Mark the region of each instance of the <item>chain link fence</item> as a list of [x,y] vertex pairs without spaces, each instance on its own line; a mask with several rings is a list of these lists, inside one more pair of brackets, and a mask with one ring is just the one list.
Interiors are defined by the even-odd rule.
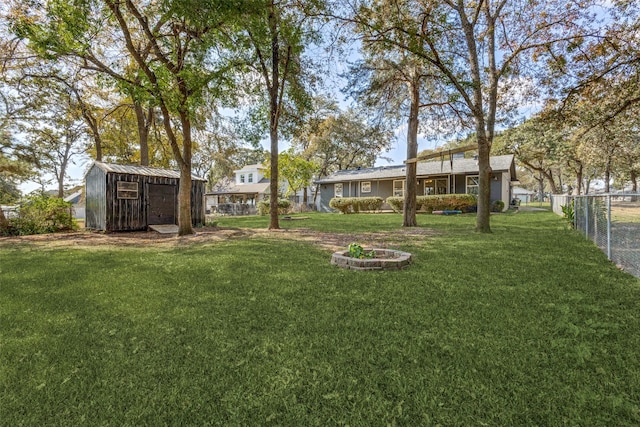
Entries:
[[626,271],[640,278],[640,194],[604,194],[602,195],[584,195],[578,196],[556,195],[552,196],[552,205],[553,211],[563,216],[562,206],[568,206],[573,201],[574,226],[607,254],[608,258]]

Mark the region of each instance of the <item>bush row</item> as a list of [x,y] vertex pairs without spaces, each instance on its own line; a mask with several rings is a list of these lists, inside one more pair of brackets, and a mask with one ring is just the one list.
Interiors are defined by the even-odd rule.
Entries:
[[[278,199],[278,214],[280,215],[288,213],[291,207],[291,201],[287,199]],[[270,200],[264,200],[257,203],[257,210],[260,215],[266,215],[270,214]]]
[[330,208],[336,209],[345,214],[352,213],[357,213],[361,211],[376,211],[380,210],[383,204],[383,199],[380,197],[347,197],[343,198],[332,198],[329,203]]
[[4,225],[0,223],[0,236],[9,236],[42,234],[70,230],[74,229],[75,225],[72,213],[72,204],[63,200],[64,199],[50,197],[46,195],[36,195],[30,197],[20,206],[17,217],[9,217]]
[[[463,212],[469,212],[474,211],[477,204],[477,196],[470,194],[446,194],[440,195],[417,196],[417,204],[416,209],[425,211],[430,213],[436,210],[460,210]],[[404,197],[390,197],[385,200],[395,212],[403,212]]]

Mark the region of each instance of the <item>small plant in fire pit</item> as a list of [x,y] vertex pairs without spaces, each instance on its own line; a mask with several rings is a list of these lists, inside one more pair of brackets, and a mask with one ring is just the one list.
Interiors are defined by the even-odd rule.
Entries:
[[368,258],[375,258],[376,254],[374,250],[367,252],[364,250],[362,246],[356,243],[352,243],[348,245],[349,257],[361,259]]

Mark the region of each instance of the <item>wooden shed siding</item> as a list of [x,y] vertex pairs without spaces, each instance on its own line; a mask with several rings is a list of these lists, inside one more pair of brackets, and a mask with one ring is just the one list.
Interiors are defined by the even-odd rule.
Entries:
[[204,203],[205,197],[205,182],[201,181],[192,181],[191,194],[191,204],[192,226],[205,226],[205,207]]
[[[108,173],[107,178],[107,190],[106,199],[110,208],[107,211],[107,231],[125,231],[142,230],[147,228],[147,217],[149,201],[149,189],[148,184],[159,184],[175,186],[177,191],[178,179],[165,177],[157,177],[126,174]],[[138,199],[118,199],[117,194],[117,181],[132,182],[138,182]]]
[[[175,211],[177,216],[177,199],[179,179],[170,177],[141,175],[137,174],[108,172],[94,165],[85,176],[87,204],[86,209],[86,228],[110,231],[124,231],[145,230],[148,225],[149,191],[149,184],[170,185],[175,187],[176,201]],[[205,181],[193,180],[191,190],[191,202],[192,226],[205,225],[205,209],[204,205]],[[138,182],[138,199],[117,199],[117,181]]]

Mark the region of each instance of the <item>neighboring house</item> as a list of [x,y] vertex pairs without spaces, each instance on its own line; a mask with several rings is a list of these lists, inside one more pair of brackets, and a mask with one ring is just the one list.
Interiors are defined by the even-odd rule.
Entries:
[[[86,214],[86,228],[110,231],[145,230],[150,225],[177,224],[178,214],[178,187],[181,174],[177,171],[140,166],[130,166],[104,163],[95,161],[85,174]],[[196,226],[205,224],[204,197],[206,180],[192,175],[191,196],[191,208],[192,224]]]
[[207,192],[205,196],[205,205],[207,212],[215,213],[234,214],[255,214],[257,202],[268,198],[270,181],[265,177],[266,169],[263,165],[259,164],[246,165],[241,169],[235,170],[233,179],[225,178],[214,185],[211,191]]
[[[270,180],[265,178],[266,168],[261,164],[253,164],[245,166],[241,169],[234,171],[234,178],[224,178],[214,185],[211,191],[206,193],[205,202],[207,213],[217,213],[235,215],[257,214],[257,203],[263,200],[269,199],[270,191]],[[294,203],[299,203],[303,201],[303,191],[299,192],[290,198]],[[281,191],[287,190],[280,188]]]
[[528,203],[534,200],[535,195],[536,196],[537,192],[525,189],[518,187],[514,187],[512,191],[512,196],[514,199],[518,199],[519,201],[524,203]]
[[72,204],[73,210],[73,217],[77,219],[85,219],[85,201],[83,195],[83,188],[65,197],[64,201]]
[[[343,170],[321,179],[314,181],[319,187],[319,198],[317,208],[321,211],[330,211],[329,202],[333,197],[370,197],[379,196],[385,200],[391,196],[404,196],[405,190],[405,178],[406,174],[405,165],[398,165],[350,170]],[[453,158],[440,161],[417,162],[418,195],[478,193],[478,165],[475,159]],[[492,170],[491,181],[491,202],[502,199],[507,209],[512,196],[512,182],[516,180],[516,172],[513,154],[490,157],[490,165]]]

